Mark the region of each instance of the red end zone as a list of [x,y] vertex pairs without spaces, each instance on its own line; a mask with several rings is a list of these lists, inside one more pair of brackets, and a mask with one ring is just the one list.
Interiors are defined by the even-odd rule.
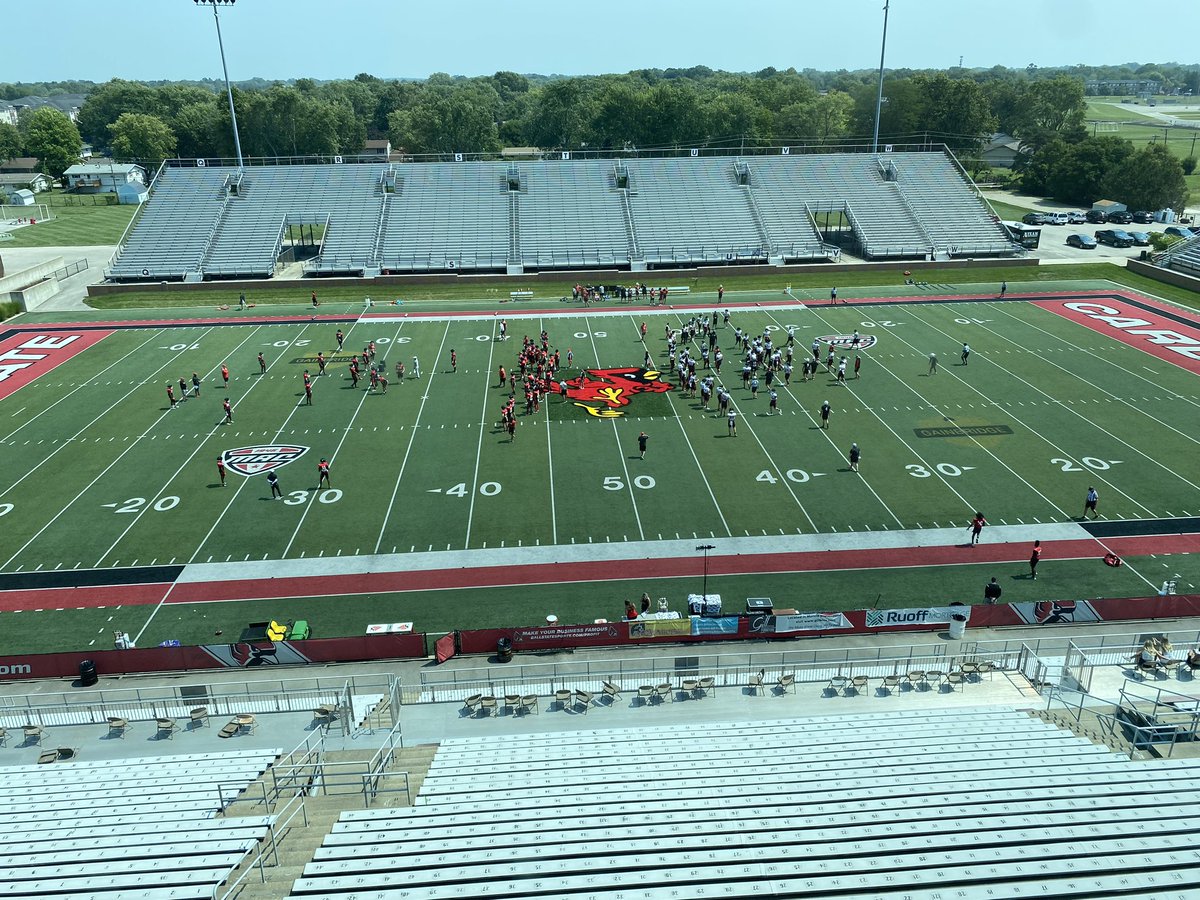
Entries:
[[[1140,300],[1137,305],[1109,295],[1095,300],[1035,300],[1031,303],[1130,346],[1135,347],[1196,374],[1200,374],[1200,328],[1179,322],[1144,308],[1158,305],[1146,300]],[[1169,308],[1160,307],[1165,313]]]
[[35,331],[25,331],[0,341],[0,401],[19,389],[107,337],[111,331],[94,331],[39,333]]

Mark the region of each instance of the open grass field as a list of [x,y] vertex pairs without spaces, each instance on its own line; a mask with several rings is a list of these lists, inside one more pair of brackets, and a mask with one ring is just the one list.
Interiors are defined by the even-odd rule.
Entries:
[[[618,616],[620,600],[643,591],[676,599],[696,589],[700,563],[659,579],[620,568],[572,583],[436,590],[416,577],[432,558],[456,569],[465,553],[489,553],[500,568],[581,558],[647,560],[706,542],[733,556],[740,542],[853,539],[887,543],[893,534],[962,532],[977,509],[997,531],[1014,526],[1060,527],[1079,519],[1088,486],[1098,488],[1103,520],[1158,520],[1200,515],[1199,386],[1194,372],[1067,318],[1053,302],[996,301],[992,287],[964,302],[819,305],[785,301],[779,291],[739,291],[727,326],[718,316],[715,345],[726,355],[717,383],[730,389],[737,428],[684,392],[669,363],[667,335],[700,314],[689,309],[507,310],[508,340],[500,341],[497,314],[426,315],[326,301],[316,322],[306,315],[277,320],[234,310],[139,324],[123,313],[117,326],[62,331],[97,342],[0,400],[0,440],[6,464],[0,476],[0,578],[156,566],[210,566],[215,574],[266,561],[283,577],[293,570],[414,571],[414,590],[197,605],[184,592],[162,604],[97,603],[83,588],[53,604],[74,610],[46,626],[43,612],[4,613],[3,644],[85,646],[118,625],[149,644],[169,638],[196,640],[261,618],[310,618],[321,636],[361,633],[365,622],[407,620],[423,631],[538,621],[550,611],[571,622]],[[1022,565],[921,567],[920,549],[911,562],[855,572],[715,572],[711,585],[737,597],[772,592],[799,609],[902,604],[954,597],[973,601],[985,574],[1020,575]],[[566,380],[600,368],[643,368],[647,352],[669,391],[632,394],[620,375],[591,374],[592,394],[569,401],[554,393],[526,416],[519,386],[515,437],[497,424],[510,387],[498,385],[498,367],[513,370],[524,337],[544,330],[561,356]],[[1195,557],[1134,560],[1116,573],[1092,562],[1063,561],[1060,578],[1015,586],[1023,598],[1141,595],[1169,574],[1200,583]],[[742,383],[738,328],[783,346],[794,331],[796,374],[777,377],[778,415],[769,415],[766,384],[755,394]],[[293,448],[278,472],[282,498],[273,500],[264,475],[229,472],[222,488],[215,463],[232,450],[264,446]],[[351,387],[346,360],[373,340],[391,381],[386,393]],[[842,385],[823,366],[813,382],[801,382],[798,363],[817,339],[824,362],[831,337],[849,358],[850,380]],[[201,394],[171,409],[165,387],[197,373]],[[846,454],[854,441],[862,450],[860,472],[850,472]],[[331,463],[331,483],[318,485],[317,460]],[[313,403],[305,403],[302,372],[314,375]],[[326,376],[318,377],[317,351],[331,359]],[[818,291],[793,288],[795,300],[818,299]],[[825,429],[818,410],[827,399],[833,412]],[[866,340],[857,352],[846,343],[856,330]],[[643,460],[636,440],[643,430],[650,440]],[[335,331],[346,332],[345,353],[337,354]],[[959,359],[963,341],[974,349],[966,366]],[[696,298],[707,320],[715,304]]]
[[59,191],[37,194],[37,202],[50,204],[55,219],[16,229],[11,232],[12,240],[4,243],[4,247],[31,247],[117,245],[138,207],[131,205],[67,205],[68,198]]
[[[1098,135],[1108,134],[1128,139],[1140,148],[1150,143],[1164,143],[1180,160],[1197,154],[1196,146],[1200,141],[1200,129],[1171,125],[1155,114],[1189,120],[1200,117],[1200,113],[1193,109],[1176,108],[1176,104],[1160,102],[1156,107],[1151,108],[1143,104],[1125,104],[1104,99],[1088,99],[1085,123]],[[1096,123],[1106,123],[1119,122],[1116,131],[1100,131],[1094,127]]]

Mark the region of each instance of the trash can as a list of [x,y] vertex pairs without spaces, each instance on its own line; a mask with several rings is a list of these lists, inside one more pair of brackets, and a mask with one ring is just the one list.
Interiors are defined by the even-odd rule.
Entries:
[[79,678],[80,686],[85,687],[95,686],[98,682],[98,677],[94,661],[88,659],[80,662],[79,669]]
[[[968,618],[967,614],[951,613],[948,633],[950,639],[961,639],[964,635]],[[951,607],[964,606],[962,602],[956,601],[949,604]]]
[[507,637],[503,637],[498,640],[497,647],[497,661],[500,663],[510,663],[513,657],[512,640]]

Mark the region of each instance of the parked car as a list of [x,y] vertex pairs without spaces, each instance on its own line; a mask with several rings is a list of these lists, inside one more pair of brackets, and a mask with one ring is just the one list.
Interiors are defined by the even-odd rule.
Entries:
[[1193,235],[1193,230],[1183,226],[1169,225],[1164,230],[1164,234],[1170,235],[1187,239],[1191,238]]
[[1134,220],[1132,214],[1127,211],[1117,211],[1108,215],[1108,223],[1113,224],[1132,224]]
[[1127,232],[1132,239],[1135,246],[1150,246],[1150,237],[1148,233],[1137,231]]
[[1095,231],[1095,239],[1100,243],[1119,248],[1126,248],[1131,247],[1133,242],[1131,237],[1124,231],[1117,229],[1104,229]]
[[1072,211],[1067,213],[1068,224],[1085,224],[1087,221],[1087,215],[1082,211]]
[[1104,224],[1108,222],[1108,216],[1104,211],[1092,209],[1087,211],[1086,216],[1086,222],[1094,224]]
[[1080,249],[1087,249],[1094,250],[1097,246],[1097,241],[1092,237],[1088,235],[1080,233],[1073,233],[1066,238],[1066,245]]
[[1132,219],[1133,223],[1142,224],[1149,224],[1153,222],[1153,213],[1146,211],[1135,211],[1132,215]]
[[1053,212],[1044,215],[1044,223],[1048,225],[1064,225],[1068,224],[1068,215],[1064,212]]
[[1046,224],[1046,218],[1044,214],[1036,212],[1031,212],[1022,217],[1022,221],[1024,224],[1031,225],[1042,225]]

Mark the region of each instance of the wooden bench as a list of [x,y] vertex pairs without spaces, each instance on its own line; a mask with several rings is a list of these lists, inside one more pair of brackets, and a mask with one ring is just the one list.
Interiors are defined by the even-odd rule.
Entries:
[[517,300],[530,299],[534,296],[534,292],[530,290],[518,290],[516,291],[511,291],[509,295],[511,300]]

